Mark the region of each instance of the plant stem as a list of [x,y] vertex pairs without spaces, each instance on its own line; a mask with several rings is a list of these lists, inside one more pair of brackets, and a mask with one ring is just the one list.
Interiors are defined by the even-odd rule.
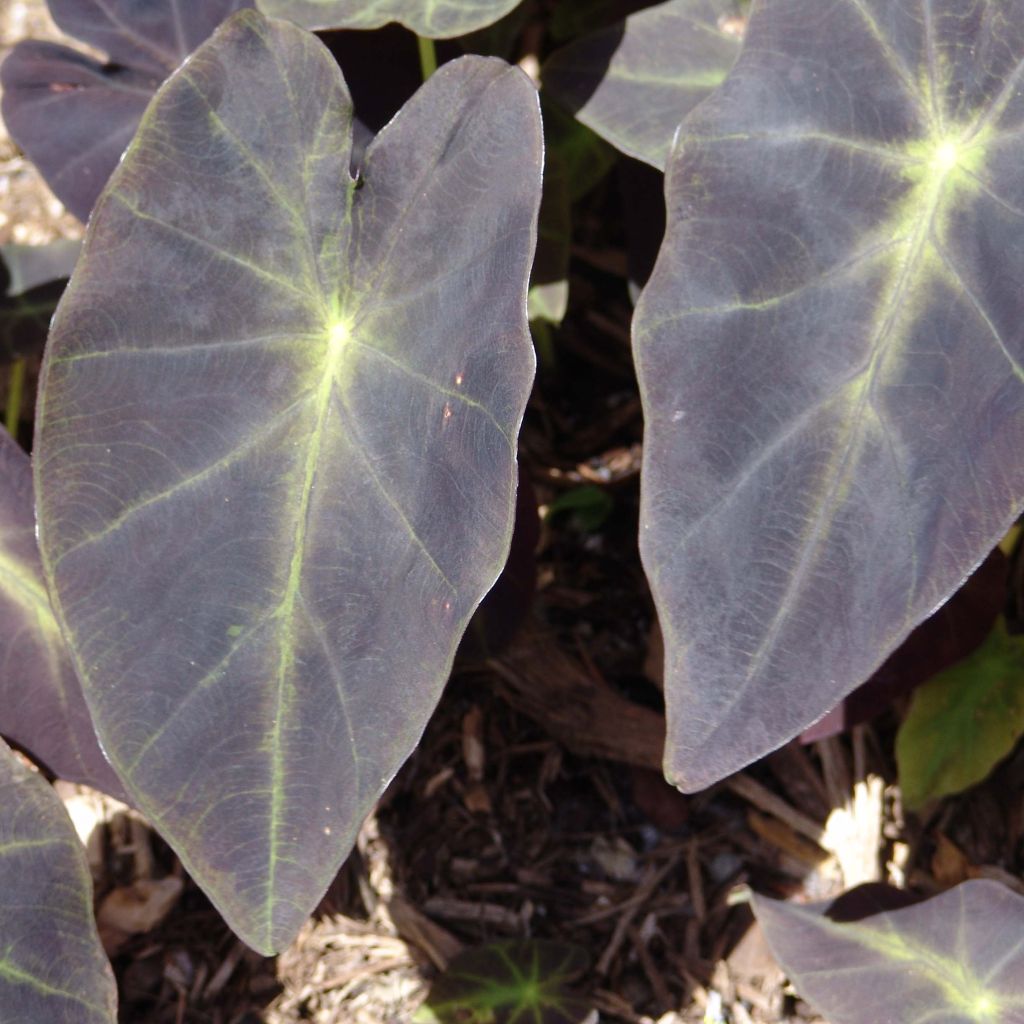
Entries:
[[431,39],[418,36],[417,39],[420,63],[423,80],[425,81],[437,70],[437,59],[434,41]]
[[9,434],[16,439],[19,425],[26,368],[26,363],[24,359],[18,359],[12,364],[5,413],[5,425]]

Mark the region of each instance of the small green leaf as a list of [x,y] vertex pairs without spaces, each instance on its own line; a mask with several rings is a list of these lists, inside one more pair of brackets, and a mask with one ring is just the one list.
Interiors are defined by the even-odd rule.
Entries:
[[414,1017],[416,1024],[580,1024],[590,1011],[589,1003],[573,992],[570,986],[586,968],[589,958],[580,947],[555,941],[535,940],[503,942],[468,950],[455,958],[447,970],[434,984],[427,1000]]
[[574,524],[584,531],[591,532],[600,528],[614,509],[614,499],[604,490],[594,485],[583,485],[563,493],[548,506],[547,515],[548,520],[562,513],[571,513]]
[[970,656],[935,677],[916,691],[911,708],[898,734],[896,749],[904,805],[913,809],[932,799],[961,791],[984,779],[996,764],[1009,753],[1024,732],[1024,636],[1010,636],[1001,618],[983,645]]

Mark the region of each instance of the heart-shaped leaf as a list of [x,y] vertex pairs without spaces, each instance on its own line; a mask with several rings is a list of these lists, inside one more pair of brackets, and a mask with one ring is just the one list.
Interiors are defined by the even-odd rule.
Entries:
[[591,1012],[590,1004],[574,991],[572,986],[587,967],[589,959],[584,950],[571,944],[547,940],[501,942],[469,950],[458,955],[433,985],[426,1001],[414,1017],[417,1024],[519,1024],[582,1024]]
[[911,707],[898,733],[896,750],[904,806],[915,809],[928,800],[961,791],[983,780],[998,762],[1008,755],[1024,732],[1024,636],[1008,634],[1004,620],[1000,619],[982,646],[965,659],[916,689]]
[[266,14],[291,20],[309,29],[345,28],[352,29],[368,29],[380,27],[391,22],[398,22],[419,35],[428,38],[449,38],[466,34],[494,23],[514,8],[521,0],[399,0],[257,0],[257,6]]
[[576,117],[621,151],[663,170],[677,126],[687,113],[725,79],[741,48],[737,35],[723,30],[724,20],[737,13],[734,0],[672,0],[632,15],[618,24],[582,38],[555,52],[543,66],[544,88],[575,113]]
[[1024,1],[945,0],[921,7],[895,2],[779,0],[754,7],[742,56],[729,79],[682,123],[667,175],[668,234],[636,314],[634,344],[646,415],[640,546],[666,638],[667,772],[682,788],[700,789],[792,738],[866,679],[911,630],[949,596],[1009,528],[1024,498],[1024,244]]
[[0,427],[0,666],[0,733],[24,747],[61,778],[81,782],[123,799],[122,786],[99,748],[86,704],[46,591],[36,544],[31,466],[28,455]]
[[81,843],[56,795],[43,778],[20,763],[5,744],[0,743],[0,1020],[20,1024],[113,1024],[117,1019],[114,977],[99,941],[92,908],[92,884]]
[[362,818],[415,745],[448,675],[458,638],[507,557],[516,502],[516,437],[534,371],[525,311],[528,274],[536,237],[542,153],[537,95],[526,75],[496,59],[462,58],[437,72],[368,146],[358,183],[349,176],[351,104],[337,65],[314,35],[245,10],[228,21],[162,88],[93,216],[80,261],[55,319],[43,372],[36,461],[40,545],[49,582],[102,742],[129,791],[239,934],[258,950],[272,952],[289,942],[345,858]]
[[911,906],[876,914],[852,923],[837,923],[826,916],[827,904],[805,906],[755,897],[752,906],[776,957],[799,993],[833,1024],[1022,1024],[1024,1013],[1024,899],[996,882],[980,880],[966,882],[951,890]]
[[136,129],[139,119],[160,83],[233,11],[251,4],[251,0],[166,0],[141,4],[136,0],[47,0],[54,21],[65,33],[102,50],[108,56],[107,64],[63,45],[30,40],[19,43],[0,67],[0,83],[3,91],[2,114],[11,136],[35,164],[55,194],[73,214],[84,222]]

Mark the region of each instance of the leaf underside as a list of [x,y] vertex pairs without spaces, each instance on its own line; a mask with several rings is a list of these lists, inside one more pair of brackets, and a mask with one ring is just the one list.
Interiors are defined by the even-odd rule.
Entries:
[[4,744],[0,743],[0,982],[0,1019],[23,1024],[113,1024],[116,1020],[116,986],[97,934],[92,905],[92,885],[82,846],[57,796],[43,778],[22,765]]
[[309,29],[367,29],[378,28],[391,22],[398,22],[424,38],[449,38],[466,34],[491,25],[517,6],[520,0],[257,0],[257,6],[267,15],[289,19]]
[[467,619],[500,572],[511,537],[516,487],[515,446],[534,367],[524,308],[540,191],[541,149],[537,95],[523,73],[495,59],[467,58],[444,65],[375,139],[364,157],[359,185],[349,177],[351,103],[337,66],[319,40],[298,28],[246,11],[231,18],[161,90],[89,224],[83,255],[56,316],[44,368],[36,460],[40,550],[101,740],[132,795],[245,942],[268,954],[290,941],[346,857],[362,818],[415,745],[442,688]]
[[1024,898],[992,880],[968,881],[921,903],[871,916],[854,923],[836,923],[825,916],[826,905],[802,906],[755,896],[752,905],[773,952],[798,992],[833,1024],[1022,1024],[1024,1012]]
[[47,0],[56,24],[67,34],[103,51],[109,60],[105,63],[64,45],[31,40],[18,43],[0,68],[0,84],[3,90],[2,115],[12,137],[31,159],[61,202],[80,220],[86,221],[95,202],[132,137],[145,108],[160,83],[233,11],[251,4],[251,0],[162,0],[158,3],[139,4],[138,0]]
[[666,637],[667,773],[683,789],[700,789],[789,740],[863,682],[912,629],[950,595],[1000,538],[1018,513],[1024,493],[1024,369],[1024,89],[1024,3],[777,0],[754,8],[743,53],[729,80],[682,123],[667,175],[668,234],[635,320],[634,346],[646,417],[640,547]]
[[59,777],[86,784],[123,799],[123,788],[99,748],[85,701],[46,591],[35,536],[32,472],[28,455],[0,427],[0,669],[0,734],[22,745]]
[[577,118],[621,151],[664,171],[676,128],[687,113],[725,79],[740,51],[739,40],[719,27],[723,19],[737,12],[735,0],[673,0],[631,15],[622,22],[582,38],[555,52],[545,63],[542,74],[545,89],[576,114]]

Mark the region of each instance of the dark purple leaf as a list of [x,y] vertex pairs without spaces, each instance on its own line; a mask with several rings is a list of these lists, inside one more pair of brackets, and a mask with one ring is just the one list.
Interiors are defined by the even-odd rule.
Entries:
[[359,29],[377,28],[391,22],[398,22],[421,36],[431,38],[450,38],[466,34],[494,23],[514,8],[520,0],[381,0],[257,0],[257,6],[267,15],[289,19],[307,28],[314,29],[340,28]]
[[467,620],[502,568],[509,547],[516,495],[516,437],[534,372],[524,305],[540,194],[541,146],[537,94],[524,74],[495,59],[463,58],[443,66],[369,145],[358,183],[348,176],[352,106],[336,63],[316,38],[292,25],[243,11],[228,21],[163,87],[93,215],[81,259],[55,318],[43,374],[37,441],[39,532],[48,579],[105,749],[132,795],[240,935],[263,952],[289,943],[345,858],[362,818],[415,745],[442,688]]
[[1007,600],[1009,561],[997,547],[950,599],[936,612],[917,627],[866,683],[857,688],[836,707],[801,735],[802,742],[811,742],[839,733],[869,720],[891,705],[898,697],[905,696],[938,673],[969,655],[986,639]]
[[114,977],[99,941],[92,908],[92,885],[82,846],[57,796],[42,777],[25,767],[4,744],[0,743],[0,982],[0,1019],[11,1024],[113,1024],[117,1019]]
[[172,0],[142,3],[137,0],[47,0],[55,22],[66,33],[105,52],[106,64],[64,45],[30,40],[19,43],[0,67],[0,85],[3,91],[2,113],[10,135],[36,165],[57,197],[79,219],[86,221],[97,198],[135,132],[144,109],[163,80],[233,11],[251,4],[251,0]]
[[582,38],[555,52],[544,65],[542,75],[545,89],[574,112],[577,118],[622,151],[663,171],[676,128],[686,113],[723,81],[740,52],[739,38],[721,29],[722,21],[737,12],[734,0],[673,0],[634,14],[618,24]]
[[1024,370],[1019,362],[1024,340],[1024,1],[946,0],[923,6],[850,0],[779,0],[754,7],[743,52],[727,82],[683,121],[666,178],[669,233],[637,312],[634,342],[646,416],[640,547],[665,631],[669,777],[686,790],[701,789],[792,738],[870,676],[916,625],[941,605],[1008,530],[1024,496]]
[[838,923],[849,923],[861,921],[877,914],[912,906],[923,901],[924,897],[883,883],[862,883],[836,897],[824,912],[829,920]]
[[414,1018],[416,1024],[538,1024],[583,1024],[591,1012],[590,1004],[574,991],[572,986],[588,966],[589,958],[584,950],[574,945],[548,940],[524,940],[503,942],[467,950],[454,958],[448,967],[434,983],[427,999]]
[[996,882],[980,880],[967,882],[923,902],[863,918],[855,923],[836,923],[826,916],[828,904],[804,906],[755,897],[753,907],[775,956],[799,993],[833,1024],[1023,1024],[1024,1013],[1024,898]]
[[32,753],[58,777],[87,784],[123,799],[123,788],[98,746],[89,713],[46,592],[35,536],[31,465],[26,453],[0,427],[0,641],[0,733]]
[[460,648],[460,653],[480,657],[491,657],[505,649],[526,620],[536,591],[537,573],[536,552],[540,537],[540,522],[537,498],[529,476],[523,472],[520,464],[513,533],[508,557],[499,577],[478,608]]

